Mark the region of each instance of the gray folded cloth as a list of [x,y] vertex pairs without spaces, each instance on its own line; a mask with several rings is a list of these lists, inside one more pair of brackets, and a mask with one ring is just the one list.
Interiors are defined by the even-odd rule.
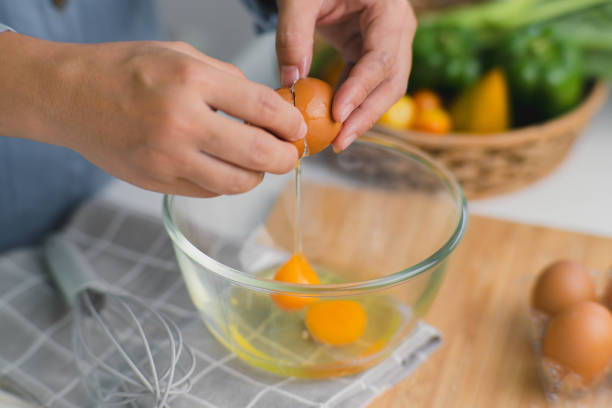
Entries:
[[[161,221],[97,199],[83,206],[66,229],[66,236],[82,251],[100,279],[111,287],[120,288],[150,303],[177,323],[196,356],[197,364],[190,393],[176,398],[171,403],[172,408],[191,407],[267,407],[364,407],[376,397],[409,375],[440,346],[441,334],[434,328],[421,322],[401,346],[384,362],[360,374],[348,377],[319,380],[309,380],[277,377],[249,366],[218,343],[203,325],[192,304],[174,258],[173,250]],[[66,408],[94,407],[80,381],[71,348],[72,314],[52,283],[40,248],[27,248],[3,254],[0,259],[0,388],[20,396],[35,406]]]

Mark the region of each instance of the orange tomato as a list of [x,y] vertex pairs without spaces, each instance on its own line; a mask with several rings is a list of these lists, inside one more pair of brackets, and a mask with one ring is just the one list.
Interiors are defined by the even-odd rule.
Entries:
[[414,123],[413,128],[417,130],[433,133],[442,134],[448,133],[451,129],[452,124],[450,115],[444,110],[440,108],[433,108],[418,113]]
[[413,93],[412,96],[417,111],[424,111],[441,107],[442,103],[440,98],[437,93],[429,89],[422,89]]
[[345,300],[321,301],[310,306],[307,312],[305,320],[306,325],[312,336],[319,342],[339,346],[349,344],[359,339],[363,334],[365,330],[367,321],[367,315],[362,305],[355,301]]
[[[277,272],[274,277],[274,280],[291,283],[302,284],[320,284],[319,278],[302,253],[294,254]],[[294,294],[272,294],[271,298],[278,306],[286,310],[298,310],[318,300],[314,297],[305,297]]]

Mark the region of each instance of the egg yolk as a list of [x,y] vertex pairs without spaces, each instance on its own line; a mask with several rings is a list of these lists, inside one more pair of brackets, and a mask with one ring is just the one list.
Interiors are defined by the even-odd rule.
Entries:
[[[303,284],[320,284],[319,278],[302,253],[294,254],[277,272],[274,277],[274,280],[290,283]],[[299,310],[316,301],[316,297],[303,297],[296,294],[272,294],[271,298],[281,308],[287,310]]]
[[334,300],[332,301],[325,301],[316,303],[310,306],[307,312],[305,320],[306,325],[312,336],[319,342],[337,346],[349,344],[359,339],[363,334],[365,330],[367,321],[367,315],[362,305],[356,301],[346,300]]

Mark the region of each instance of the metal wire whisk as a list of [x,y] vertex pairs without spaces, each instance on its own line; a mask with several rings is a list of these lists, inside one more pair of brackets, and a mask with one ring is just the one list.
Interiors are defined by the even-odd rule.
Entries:
[[135,297],[109,289],[96,280],[93,271],[86,259],[73,244],[57,234],[46,241],[44,250],[53,278],[73,311],[73,349],[83,382],[92,398],[100,405],[105,407],[122,406],[166,408],[173,397],[188,392],[191,386],[190,378],[195,369],[195,358],[189,347],[184,344],[181,332],[175,323]]

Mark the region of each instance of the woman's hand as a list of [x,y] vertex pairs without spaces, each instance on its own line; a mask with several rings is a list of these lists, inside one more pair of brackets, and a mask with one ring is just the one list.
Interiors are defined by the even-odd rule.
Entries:
[[287,86],[300,77],[306,76],[310,68],[315,29],[343,53],[348,75],[336,92],[332,109],[334,119],[343,123],[343,127],[333,144],[334,150],[342,151],[360,134],[368,130],[385,111],[405,93],[411,64],[411,45],[416,27],[416,19],[407,0],[277,0],[279,11],[279,20],[277,34],[277,52],[282,85]]
[[[12,33],[2,33],[0,37],[0,53],[6,57],[0,69],[0,134],[27,138],[65,146],[77,151],[93,163],[115,176],[141,187],[160,192],[203,197],[244,192],[256,186],[267,172],[284,173],[294,168],[298,158],[296,148],[289,142],[304,137],[306,130],[301,114],[271,89],[247,80],[235,66],[210,58],[184,43],[148,42],[133,42],[86,45],[52,43]],[[219,114],[218,110],[243,120],[246,124]]]

